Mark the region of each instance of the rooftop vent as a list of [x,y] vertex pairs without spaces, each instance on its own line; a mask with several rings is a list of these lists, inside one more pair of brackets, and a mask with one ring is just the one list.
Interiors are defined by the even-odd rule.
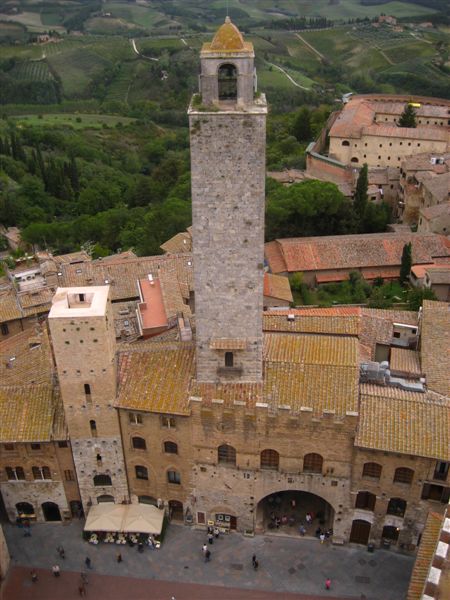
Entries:
[[295,321],[295,315],[291,313],[290,312],[287,316],[287,320],[291,322]]

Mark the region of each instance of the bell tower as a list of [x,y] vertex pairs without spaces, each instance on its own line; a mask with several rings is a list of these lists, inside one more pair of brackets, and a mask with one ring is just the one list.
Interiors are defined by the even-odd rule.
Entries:
[[198,94],[194,95],[189,109],[192,189],[194,271],[196,314],[197,378],[198,382],[262,382],[262,360],[263,338],[262,329],[264,254],[265,158],[267,106],[264,95],[257,95],[253,45],[245,40],[228,16],[211,41],[203,45],[200,55],[201,69]]

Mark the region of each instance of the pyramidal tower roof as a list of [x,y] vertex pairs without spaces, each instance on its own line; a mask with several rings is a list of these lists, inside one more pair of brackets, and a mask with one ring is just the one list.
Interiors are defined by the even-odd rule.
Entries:
[[244,53],[253,52],[253,45],[249,42],[245,42],[243,37],[237,26],[232,23],[230,18],[228,15],[223,23],[217,31],[213,38],[212,42],[203,44],[202,53],[215,53],[219,54],[226,53]]

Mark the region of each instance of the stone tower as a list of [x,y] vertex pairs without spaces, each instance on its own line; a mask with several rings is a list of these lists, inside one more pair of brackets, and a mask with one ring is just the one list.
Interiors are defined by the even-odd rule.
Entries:
[[256,94],[253,45],[245,41],[237,28],[228,17],[211,42],[203,45],[201,52],[200,94],[193,97],[189,110],[191,158],[195,300],[196,310],[197,378],[198,382],[262,382],[262,313],[263,309],[265,170],[266,120],[267,108],[264,96]]
[[118,416],[114,406],[117,382],[116,371],[116,347],[113,317],[109,294],[109,286],[94,286],[88,287],[58,288],[52,302],[49,318],[49,323],[65,417],[68,427],[83,507],[86,513],[89,506],[104,501],[121,502],[128,499],[128,490]]

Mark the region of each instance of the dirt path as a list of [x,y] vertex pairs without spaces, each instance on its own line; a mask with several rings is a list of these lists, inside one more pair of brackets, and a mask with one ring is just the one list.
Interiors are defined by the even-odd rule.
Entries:
[[296,37],[301,41],[312,51],[322,60],[326,61],[327,60],[325,56],[321,53],[308,42],[298,33],[295,33]]
[[306,87],[299,84],[294,80],[286,70],[279,66],[273,63],[266,61],[265,60],[266,63],[275,68],[284,74],[289,80],[292,84],[298,88],[308,91],[312,88],[310,88]]
[[157,58],[155,58],[142,55],[138,50],[134,39],[131,39],[130,41],[133,49],[134,51],[139,57],[144,59],[158,62],[160,60]]

